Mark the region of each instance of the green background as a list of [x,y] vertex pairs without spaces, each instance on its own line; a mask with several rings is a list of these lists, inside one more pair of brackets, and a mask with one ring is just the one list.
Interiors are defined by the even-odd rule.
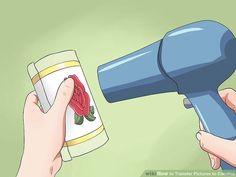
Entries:
[[[200,1],[181,0],[175,1],[166,0],[126,1],[116,1],[106,0],[94,1],[88,0],[86,1],[66,1],[62,3],[58,1],[1,1],[0,10],[0,75],[1,79],[0,92],[0,142],[0,176],[15,176],[18,168],[23,149],[23,106],[25,97],[33,88],[26,70],[28,64],[50,53],[61,51],[67,49],[75,49],[78,54],[101,115],[110,138],[109,142],[103,147],[91,153],[75,159],[71,162],[65,163],[57,176],[72,177],[78,176],[85,177],[134,177],[139,176],[147,169],[173,169],[178,170],[187,169],[206,170],[210,169],[208,157],[201,150],[195,137],[198,127],[198,120],[194,110],[186,110],[182,104],[183,96],[173,93],[159,94],[112,104],[106,102],[99,88],[96,71],[99,65],[134,51],[160,39],[167,32],[179,26],[195,21],[209,19],[218,21],[226,25],[236,34],[235,11],[235,0],[219,1],[210,0]],[[227,87],[236,88],[235,75],[223,84],[222,88]]]

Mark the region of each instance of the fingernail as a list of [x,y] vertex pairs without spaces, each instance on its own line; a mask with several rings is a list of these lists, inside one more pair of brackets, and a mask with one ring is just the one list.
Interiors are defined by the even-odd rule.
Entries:
[[211,165],[213,169],[215,165],[215,163],[214,159],[211,159]]
[[201,133],[199,131],[196,135],[196,137],[198,140],[199,142],[201,139]]
[[64,79],[64,83],[66,87],[73,88],[74,87],[74,83],[73,79],[69,78],[65,80]]

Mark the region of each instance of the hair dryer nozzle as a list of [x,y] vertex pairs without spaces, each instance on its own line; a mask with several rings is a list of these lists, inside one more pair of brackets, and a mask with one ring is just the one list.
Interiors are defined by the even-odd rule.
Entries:
[[98,77],[101,89],[105,97],[108,102],[114,102],[153,94],[173,91],[177,90],[175,83],[166,76],[163,72],[164,72],[159,65],[158,59],[158,55],[159,49],[161,45],[161,40],[130,54],[113,61],[105,64],[98,67]]

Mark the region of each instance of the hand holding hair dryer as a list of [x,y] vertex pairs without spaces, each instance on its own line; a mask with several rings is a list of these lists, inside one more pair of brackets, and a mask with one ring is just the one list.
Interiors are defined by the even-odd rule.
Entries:
[[[169,32],[160,40],[132,53],[98,67],[98,76],[101,89],[106,99],[110,103],[134,98],[149,95],[168,92],[178,92],[178,94],[183,94],[187,97],[189,102],[194,108],[206,131],[210,133],[223,138],[232,140],[236,138],[236,114],[223,102],[218,94],[218,87],[228,78],[232,75],[236,68],[236,39],[230,30],[218,22],[210,21],[200,21],[183,26]],[[231,166],[225,162],[221,160],[221,167],[225,170],[235,170],[236,168]]]

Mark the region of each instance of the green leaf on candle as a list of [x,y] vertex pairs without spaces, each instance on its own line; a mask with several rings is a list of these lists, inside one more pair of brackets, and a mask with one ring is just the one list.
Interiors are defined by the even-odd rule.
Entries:
[[94,113],[94,106],[90,106],[90,111],[93,115]]
[[89,114],[89,115],[85,117],[88,121],[93,121],[97,118],[92,114],[91,110]]
[[84,117],[82,116],[80,116],[75,113],[74,116],[74,123],[77,125],[81,125],[84,121]]

